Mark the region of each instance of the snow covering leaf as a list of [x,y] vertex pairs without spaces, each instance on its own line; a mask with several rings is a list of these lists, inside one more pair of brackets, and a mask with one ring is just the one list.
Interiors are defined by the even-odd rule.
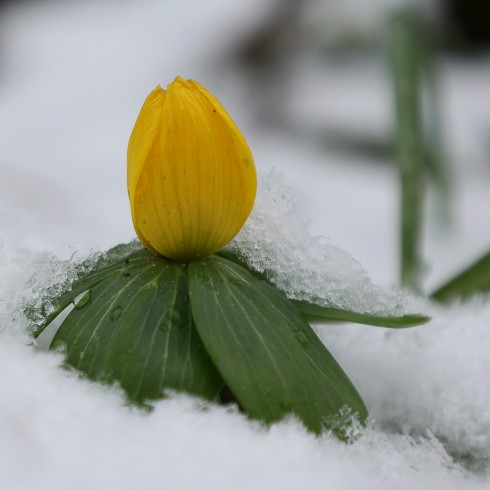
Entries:
[[[430,321],[430,317],[422,314],[410,314],[396,315],[369,313],[363,313],[345,309],[319,305],[306,301],[291,299],[291,300],[307,321],[323,321],[327,320],[336,321],[342,321],[391,328],[404,328],[416,326],[424,324]],[[229,260],[244,268],[255,276],[266,281],[270,284],[267,278],[266,274],[256,271],[246,264],[235,251],[228,249],[224,249],[216,254]]]
[[[83,372],[93,379],[119,383],[133,401],[142,402],[148,399],[161,397],[166,389],[181,390],[213,400],[222,388],[223,382],[206,353],[193,324],[189,306],[186,266],[174,263],[143,250],[117,263],[109,265],[93,272],[76,283],[68,296],[72,299],[83,290],[91,291],[88,299],[84,296],[63,322],[52,341],[51,348],[65,347],[66,363]],[[65,299],[58,309],[66,303]]]
[[120,272],[122,265],[127,268],[148,260],[149,252],[145,249],[139,249],[135,250],[131,243],[114,247],[95,260],[91,257],[78,264],[78,268],[83,271],[79,276],[71,285],[66,285],[69,290],[59,295],[54,294],[50,288],[45,291],[43,309],[45,309],[45,305],[54,304],[53,310],[48,313],[44,311],[39,312],[35,311],[35,307],[29,306],[26,308],[25,313],[28,318],[36,318],[39,314],[44,317],[44,321],[34,329],[33,334],[36,339],[49,325],[66,307],[75,302],[75,298],[89,289],[112,275]]
[[350,322],[389,328],[406,328],[424,324],[430,321],[430,317],[422,314],[408,314],[400,316],[382,316],[373,314],[359,313],[352,311],[329,307],[321,306],[301,301],[293,301],[293,302],[298,309],[308,321],[320,321],[325,320]]
[[307,428],[317,433],[322,432],[325,420],[347,406],[363,421],[367,416],[367,410],[360,396],[347,376],[291,302],[281,292],[234,263],[221,257],[213,256],[204,261],[191,263],[189,269],[190,301],[196,327],[209,355],[230,389],[244,409],[253,417],[269,422],[277,421],[291,412],[299,416]]
[[454,299],[463,299],[480,292],[485,292],[490,290],[490,252],[489,252],[455,277],[442,286],[431,295],[432,299],[442,302],[447,302]]

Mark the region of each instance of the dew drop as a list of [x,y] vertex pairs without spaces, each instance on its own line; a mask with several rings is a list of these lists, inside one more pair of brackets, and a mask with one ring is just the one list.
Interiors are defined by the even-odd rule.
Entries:
[[165,317],[166,321],[171,324],[173,323],[177,323],[177,324],[181,322],[182,317],[179,311],[175,309],[170,309],[166,312]]
[[111,321],[115,321],[119,319],[122,314],[122,312],[123,310],[121,306],[116,306],[116,307],[112,309],[110,313],[110,317]]
[[171,325],[169,323],[165,322],[161,322],[159,325],[159,330],[165,333],[166,333],[170,331]]
[[80,360],[83,360],[84,359],[86,355],[85,352],[81,352],[79,356]]
[[303,332],[299,331],[298,331],[294,334],[296,338],[303,347],[307,347],[309,344],[309,342],[306,336]]
[[232,279],[229,281],[233,286],[241,288],[245,286],[246,286],[246,284],[243,280],[239,279]]

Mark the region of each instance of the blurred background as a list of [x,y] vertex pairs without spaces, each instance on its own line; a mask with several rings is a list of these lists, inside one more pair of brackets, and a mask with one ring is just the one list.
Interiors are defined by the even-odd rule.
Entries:
[[297,207],[302,220],[309,221],[312,235],[322,235],[360,260],[374,281],[386,285],[403,284],[428,291],[490,249],[489,213],[490,205],[490,5],[487,1],[441,0],[404,2],[393,0],[185,0],[51,0],[0,2],[0,244],[36,251],[49,251],[66,259],[74,251],[104,249],[134,237],[126,191],[126,145],[144,98],[158,83],[164,87],[178,75],[198,80],[218,97],[241,128],[253,152],[260,175],[274,168],[281,172],[298,198]]

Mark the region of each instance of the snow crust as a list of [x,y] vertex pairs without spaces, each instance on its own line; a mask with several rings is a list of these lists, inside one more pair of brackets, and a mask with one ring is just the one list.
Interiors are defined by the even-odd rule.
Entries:
[[401,294],[390,293],[373,284],[364,268],[348,253],[333,245],[324,238],[312,236],[305,221],[301,219],[295,208],[296,200],[283,175],[274,170],[260,180],[256,203],[249,219],[231,245],[252,268],[263,273],[292,299],[302,300],[321,305],[367,313],[390,315],[402,314],[406,312],[406,301]]

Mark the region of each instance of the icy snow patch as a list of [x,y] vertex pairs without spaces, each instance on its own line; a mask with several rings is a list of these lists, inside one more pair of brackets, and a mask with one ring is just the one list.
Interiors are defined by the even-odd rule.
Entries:
[[429,437],[413,438],[370,430],[351,445],[342,444],[330,436],[317,439],[305,432],[298,422],[291,419],[266,430],[235,411],[212,405],[204,406],[191,397],[179,396],[158,403],[154,412],[149,415],[124,407],[118,393],[80,379],[58,368],[58,356],[36,352],[18,343],[7,342],[0,334],[0,363],[2,370],[0,381],[0,397],[4,402],[0,406],[0,471],[2,488],[15,490],[35,488],[39,490],[116,488],[120,490],[173,488],[186,489],[278,489],[319,488],[388,490],[393,489],[483,489],[485,484],[468,475],[454,464],[437,441]]
[[324,237],[314,237],[309,233],[307,223],[301,220],[295,209],[296,200],[281,174],[273,171],[260,180],[255,206],[251,215],[243,228],[230,245],[253,269],[265,273],[269,280],[286,293],[289,298],[311,302],[316,304],[367,313],[391,315],[403,315],[406,311],[406,299],[398,292],[388,292],[373,284],[363,267],[346,252],[332,245]]
[[[36,311],[41,311],[43,305],[47,307],[47,314],[52,305],[46,305],[46,291],[50,291],[53,297],[65,290],[76,277],[77,273],[77,263],[73,260],[62,261],[49,253],[36,254],[4,244],[0,244],[0,269],[2,277],[0,284],[0,332],[5,331],[17,334],[23,334],[23,328],[17,329],[12,327],[25,321],[23,314],[25,308],[30,305]],[[43,318],[39,317],[37,321],[41,322]]]
[[371,415],[384,430],[402,432],[413,435],[425,434],[428,428],[441,441],[448,452],[473,470],[490,476],[490,384],[488,380],[490,369],[490,357],[488,353],[490,342],[490,296],[474,299],[464,304],[457,304],[444,308],[432,306],[429,312],[433,320],[426,326],[400,331],[389,331],[353,325],[318,327],[319,335],[359,389],[369,409]]

